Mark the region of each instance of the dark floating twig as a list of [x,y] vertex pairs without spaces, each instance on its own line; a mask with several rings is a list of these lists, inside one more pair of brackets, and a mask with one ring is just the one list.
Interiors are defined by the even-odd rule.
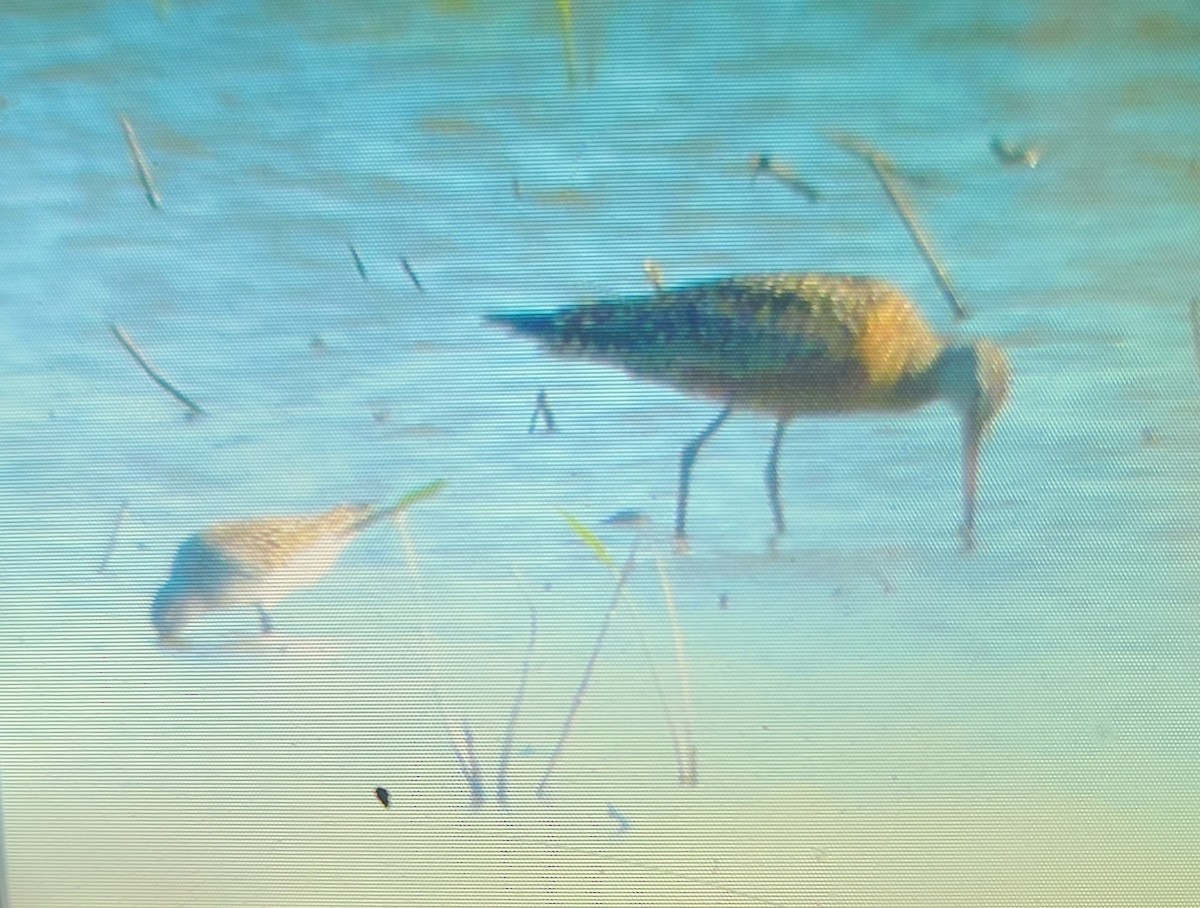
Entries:
[[383,787],[376,787],[374,793],[376,797],[385,809],[390,807],[390,795],[388,790]]
[[150,364],[132,340],[121,327],[111,322],[108,326],[111,333],[149,377],[158,385],[178,401],[188,408],[193,416],[207,415],[206,411],[168,381]]
[[368,282],[368,275],[364,264],[358,252],[353,244],[347,244],[355,266],[361,278],[364,282]]
[[528,434],[534,434],[539,416],[543,417],[548,434],[556,431],[556,426],[553,414],[550,408],[546,394],[543,389],[539,390],[534,410],[531,416],[528,432]]
[[785,187],[803,196],[810,202],[815,202],[820,198],[817,190],[798,176],[794,170],[789,165],[777,162],[765,153],[760,153],[751,158],[752,182],[763,172]]
[[501,749],[497,781],[497,801],[503,806],[508,803],[507,771],[515,738],[515,731],[520,711],[522,706],[536,640],[537,626],[537,614],[534,605],[529,602],[530,618],[530,635],[527,649]]
[[424,289],[420,281],[412,268],[406,258],[401,257],[400,261],[404,270],[416,289],[420,292],[425,293]]
[[633,509],[622,509],[602,519],[601,523],[606,526],[618,528],[625,528],[638,529],[648,527],[652,522],[650,517],[643,512]]
[[582,678],[562,727],[559,739],[550,757],[546,768],[536,790],[537,798],[546,797],[546,788],[554,768],[565,747],[572,725],[580,707],[614,613],[622,598],[623,590],[635,566],[636,543],[630,553],[621,571],[608,609],[590,655]]
[[127,511],[128,499],[124,499],[121,503],[114,521],[103,557],[96,571],[97,575],[105,572],[117,545],[118,536]]
[[162,201],[154,183],[150,170],[149,164],[142,150],[136,134],[132,125],[126,116],[122,114],[119,117],[138,176],[149,204],[156,210],[161,209]]
[[1190,312],[1194,349],[1198,368],[1200,368],[1200,296],[1191,301],[1190,306]]
[[911,206],[895,173],[895,167],[885,155],[860,139],[843,133],[835,132],[828,134],[829,139],[840,147],[864,160],[871,168],[880,182],[892,206],[905,225],[918,250],[951,308],[956,318],[963,319],[968,316],[968,311],[960,301],[947,271],[936,255],[927,236],[917,220]]

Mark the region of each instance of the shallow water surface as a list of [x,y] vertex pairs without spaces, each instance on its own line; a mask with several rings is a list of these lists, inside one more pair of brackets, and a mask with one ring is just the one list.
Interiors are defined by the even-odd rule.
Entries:
[[[1196,606],[1200,392],[1187,305],[1200,287],[1200,121],[1195,115],[1200,18],[1189,2],[789,2],[283,2],[46,0],[0,11],[0,773],[12,905],[1057,905],[1200,904],[1200,665]],[[717,406],[588,362],[558,360],[483,323],[489,310],[546,309],[610,294],[647,292],[644,260],[658,262],[668,285],[731,274],[813,270],[879,275],[906,290],[939,332],[999,342],[1014,368],[1011,397],[984,449],[977,549],[961,552],[957,418],[944,404],[902,414],[800,418],[789,428],[780,469],[789,531],[775,541],[761,476],[774,429],[768,419],[737,413],[703,451],[691,486],[689,555],[670,545],[680,449],[717,413]],[[148,614],[180,541],[217,520],[321,512],[341,502],[386,502],[438,478],[448,485],[398,526],[383,522],[356,540],[329,575],[278,606],[275,639],[259,641],[252,612],[213,619],[190,650],[159,647]],[[890,154],[973,316],[957,324],[870,169],[827,139],[836,130],[858,134]],[[543,800],[535,797],[614,592],[615,575],[562,519],[564,510],[592,529],[620,566],[637,537],[638,559]],[[108,324],[120,324],[154,364],[210,414],[192,421],[115,343]],[[538,630],[508,764],[508,808],[495,799],[502,747],[527,650],[532,605]],[[447,731],[470,729],[487,796],[474,810]],[[814,203],[749,167],[759,152],[792,166],[820,192]],[[122,113],[135,127],[163,203],[148,205],[120,128]],[[1005,166],[990,149],[993,138],[1040,147],[1038,167]],[[672,739],[695,745],[698,786],[680,786]],[[530,411],[544,388],[559,431],[528,434]],[[627,508],[649,518],[637,530],[601,522]],[[98,573],[122,501],[129,502],[105,570]],[[674,637],[659,562],[678,613]],[[561,8],[572,10],[569,61]]]

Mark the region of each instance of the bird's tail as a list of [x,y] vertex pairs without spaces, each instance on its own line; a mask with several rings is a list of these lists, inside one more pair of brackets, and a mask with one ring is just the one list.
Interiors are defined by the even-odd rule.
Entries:
[[517,334],[533,338],[547,345],[553,345],[560,340],[561,328],[556,312],[498,312],[487,314],[485,318],[487,322],[507,328]]
[[645,301],[637,296],[623,300],[600,301],[570,307],[551,312],[526,312],[492,313],[486,317],[489,322],[508,328],[512,332],[538,341],[545,349],[560,355],[589,357],[628,365],[628,354],[640,351],[653,341],[657,335],[649,329],[652,318],[665,323],[670,315],[640,304]]

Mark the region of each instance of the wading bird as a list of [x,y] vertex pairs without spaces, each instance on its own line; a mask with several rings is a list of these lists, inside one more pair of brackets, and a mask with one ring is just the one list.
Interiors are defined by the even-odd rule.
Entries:
[[617,365],[637,377],[654,380],[724,404],[720,414],[682,451],[675,523],[676,539],[684,546],[689,477],[699,451],[736,409],[773,415],[778,423],[764,474],[776,531],[785,529],[777,475],[780,450],[786,428],[797,415],[910,410],[935,399],[948,401],[962,413],[963,534],[969,548],[974,526],[980,441],[1006,399],[1009,381],[1008,363],[999,347],[985,341],[952,345],[932,331],[906,296],[891,284],[871,278],[817,274],[779,274],[718,279],[646,295],[617,298],[546,312],[492,313],[488,320],[535,339],[556,355],[586,358]]
[[169,577],[153,599],[150,616],[162,644],[176,644],[183,629],[195,619],[219,611],[249,607],[257,612],[263,635],[272,632],[270,610],[298,589],[318,583],[337,563],[344,549],[360,532],[380,520],[395,514],[412,501],[407,500],[386,509],[365,505],[341,505],[317,516],[273,517],[218,523],[186,539],[178,548]]

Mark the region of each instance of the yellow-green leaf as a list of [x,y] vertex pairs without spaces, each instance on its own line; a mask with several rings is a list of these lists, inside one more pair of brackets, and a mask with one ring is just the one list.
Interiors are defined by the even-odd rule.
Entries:
[[556,0],[560,17],[560,27],[562,32],[564,45],[564,55],[567,73],[568,84],[573,84],[575,77],[575,54],[573,14],[571,0]]
[[563,517],[574,534],[589,547],[603,564],[611,569],[616,570],[616,565],[603,542],[582,522],[564,510],[559,510]]
[[387,510],[393,513],[400,513],[421,502],[435,497],[448,483],[444,480],[437,480],[422,486],[408,493]]

